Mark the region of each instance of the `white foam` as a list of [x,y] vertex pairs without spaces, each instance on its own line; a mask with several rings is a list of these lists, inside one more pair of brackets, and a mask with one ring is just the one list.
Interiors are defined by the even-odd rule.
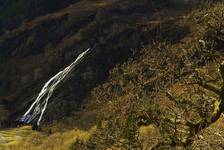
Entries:
[[54,76],[47,81],[43,87],[38,95],[38,96],[29,108],[25,113],[21,119],[21,121],[25,123],[29,123],[33,121],[34,119],[38,119],[37,121],[37,125],[39,126],[43,116],[48,104],[48,102],[54,91],[60,82],[64,80],[67,75],[70,74],[73,69],[82,61],[84,57],[90,50],[91,49],[87,49],[87,50],[83,52],[78,56],[74,62],[73,62],[67,67],[63,70],[59,72]]

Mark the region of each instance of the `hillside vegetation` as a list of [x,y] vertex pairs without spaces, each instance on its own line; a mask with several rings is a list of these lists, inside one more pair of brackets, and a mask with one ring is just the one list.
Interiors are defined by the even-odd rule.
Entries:
[[[139,25],[141,33],[150,39],[148,43],[132,49],[130,56],[127,60],[117,64],[110,72],[109,76],[104,82],[93,88],[89,94],[84,98],[82,110],[73,113],[68,117],[46,124],[42,126],[42,133],[28,135],[21,140],[9,145],[3,145],[9,149],[60,149],[83,150],[92,149],[103,150],[124,149],[137,150],[143,149],[147,150],[154,149],[223,149],[224,141],[224,118],[221,114],[223,111],[223,96],[216,93],[205,85],[216,85],[213,87],[223,87],[222,73],[219,68],[224,57],[223,51],[224,49],[224,3],[221,2],[199,8],[195,8],[187,14],[157,21],[141,22]],[[94,27],[94,24],[89,25]]]
[[[103,84],[94,89],[92,93],[95,103],[98,107],[103,106],[99,114],[101,121],[98,125],[98,130],[86,144],[75,142],[74,147],[90,149],[104,149],[108,148],[113,149],[168,149],[172,148],[181,149],[189,149],[194,148],[205,149],[223,149],[223,130],[219,125],[223,123],[223,119],[220,115],[223,111],[223,97],[218,95],[208,88],[200,86],[201,80],[209,85],[211,83],[221,87],[223,82],[218,70],[219,64],[223,59],[224,26],[223,22],[224,6],[221,2],[218,4],[193,11],[188,15],[181,19],[172,20],[159,25],[158,33],[166,33],[167,36],[160,34],[155,39],[154,43],[149,46],[143,46],[143,48],[133,50],[134,56],[126,62],[119,65],[111,71],[109,79]],[[181,40],[178,36],[181,32],[177,28],[173,30],[174,24],[188,29],[188,33]],[[202,139],[196,142],[194,141],[197,136]],[[219,144],[212,143],[215,139],[219,141]],[[164,36],[169,39],[163,41]],[[202,138],[197,134],[203,134]],[[211,135],[207,134],[207,129]]]

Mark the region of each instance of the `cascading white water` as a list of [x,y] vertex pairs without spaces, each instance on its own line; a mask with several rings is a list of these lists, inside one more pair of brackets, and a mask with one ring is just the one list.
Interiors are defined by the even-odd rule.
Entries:
[[82,61],[84,57],[90,50],[91,49],[87,49],[87,50],[83,52],[78,56],[74,62],[73,62],[67,67],[63,70],[58,73],[50,79],[47,82],[43,87],[38,95],[38,96],[36,99],[25,113],[23,116],[20,120],[21,122],[26,123],[31,123],[34,119],[38,119],[37,121],[37,125],[39,126],[42,119],[44,113],[47,107],[48,103],[49,100],[58,84],[65,79],[66,76]]

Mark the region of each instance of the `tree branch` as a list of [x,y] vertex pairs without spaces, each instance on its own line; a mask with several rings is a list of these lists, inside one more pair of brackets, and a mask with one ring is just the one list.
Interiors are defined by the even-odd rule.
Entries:
[[199,85],[206,89],[215,93],[219,95],[221,95],[221,89],[214,85],[210,83],[203,82],[199,82],[198,85]]

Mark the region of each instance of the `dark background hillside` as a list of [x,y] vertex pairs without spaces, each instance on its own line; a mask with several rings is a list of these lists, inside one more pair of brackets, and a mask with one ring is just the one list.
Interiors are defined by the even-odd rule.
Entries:
[[[1,62],[0,67],[2,71],[0,75],[0,104],[6,114],[1,120],[5,120],[7,125],[19,117],[31,103],[43,85],[48,79],[75,59],[78,54],[87,48],[96,46],[93,56],[86,61],[83,67],[75,72],[75,77],[70,79],[69,84],[65,84],[62,88],[55,92],[55,96],[49,106],[49,111],[48,120],[59,118],[70,114],[72,110],[79,108],[82,100],[88,91],[101,81],[107,78],[108,72],[115,64],[124,60],[130,56],[130,49],[138,47],[143,43],[149,42],[148,33],[144,33],[143,28],[140,24],[145,20],[149,20],[158,8],[154,6],[152,2],[146,0],[134,1],[118,1],[114,0],[104,1],[96,0],[98,1],[60,1],[51,5],[52,1],[37,1],[38,4],[33,3],[20,4],[26,1],[8,1],[2,9],[0,17],[3,21],[1,23],[5,31],[1,33],[0,40],[0,54]],[[73,3],[70,6],[66,7],[69,3]],[[58,110],[58,113],[53,110]],[[63,5],[58,4],[63,3]]]
[[0,7],[1,5],[0,12],[0,29],[1,27],[0,33],[4,32],[6,30],[10,30],[14,28],[19,26],[22,22],[26,20],[30,20],[34,18],[35,17],[40,16],[45,14],[50,13],[63,8],[71,4],[80,1],[78,0],[47,0],[49,1],[41,0],[8,0],[4,1],[0,1]]

